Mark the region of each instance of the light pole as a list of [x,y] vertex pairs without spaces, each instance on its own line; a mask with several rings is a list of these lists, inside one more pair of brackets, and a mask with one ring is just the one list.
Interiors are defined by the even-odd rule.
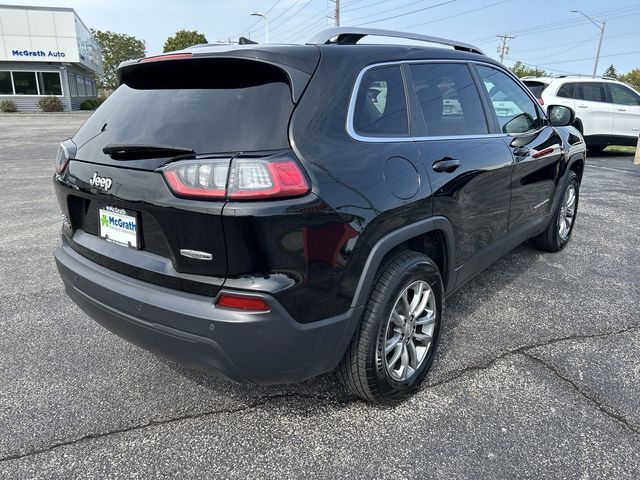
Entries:
[[572,10],[571,13],[578,13],[586,18],[597,27],[600,31],[600,35],[593,72],[592,77],[595,78],[597,71],[598,64],[604,35],[606,21],[598,21],[592,18],[579,10]]
[[268,19],[267,15],[260,12],[253,12],[249,15],[254,16],[259,16],[265,19],[265,43],[267,44],[269,43],[268,32]]

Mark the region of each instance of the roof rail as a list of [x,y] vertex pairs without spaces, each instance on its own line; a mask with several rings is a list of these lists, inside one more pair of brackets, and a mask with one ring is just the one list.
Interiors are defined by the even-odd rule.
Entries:
[[453,47],[454,49],[484,55],[484,52],[472,45],[447,39],[405,32],[378,29],[351,27],[336,27],[323,30],[312,37],[306,44],[330,44],[353,45],[366,36],[380,36],[415,40],[444,45]]

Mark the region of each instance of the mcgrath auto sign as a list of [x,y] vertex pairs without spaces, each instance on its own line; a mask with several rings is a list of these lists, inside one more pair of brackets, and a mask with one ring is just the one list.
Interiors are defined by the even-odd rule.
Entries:
[[10,54],[14,57],[45,57],[51,59],[60,59],[66,57],[66,52],[54,50],[56,51],[48,50],[49,51],[41,50],[23,50],[13,49]]

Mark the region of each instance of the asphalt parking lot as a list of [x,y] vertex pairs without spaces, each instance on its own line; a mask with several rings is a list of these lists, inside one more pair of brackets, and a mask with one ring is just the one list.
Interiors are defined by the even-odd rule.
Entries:
[[61,222],[51,182],[56,144],[73,133],[86,117],[83,113],[62,115],[0,115],[0,299],[0,478],[12,478],[271,477],[592,478],[640,478],[640,170],[629,155],[603,155],[589,159],[582,188],[577,226],[571,244],[560,254],[540,254],[526,243],[478,276],[448,301],[439,353],[427,385],[418,395],[396,408],[375,408],[345,395],[333,373],[296,386],[262,387],[237,385],[182,368],[123,341],[91,321],[65,295],[52,258]]

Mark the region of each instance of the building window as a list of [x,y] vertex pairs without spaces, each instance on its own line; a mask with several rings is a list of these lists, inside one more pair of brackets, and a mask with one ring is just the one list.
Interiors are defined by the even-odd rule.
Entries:
[[76,77],[73,73],[68,73],[68,78],[70,94],[71,96],[76,97],[78,96],[77,82]]
[[36,76],[35,72],[13,72],[13,77],[15,92],[16,95],[38,95],[38,90]]
[[86,95],[89,96],[93,96],[93,93],[91,87],[91,80],[87,78],[85,78],[84,81],[85,81],[85,85]]
[[62,87],[61,83],[60,74],[56,72],[39,72],[37,73],[40,92],[41,95],[62,95]]
[[78,76],[76,76],[78,91],[78,96],[86,96],[86,90],[84,81],[84,77]]
[[0,95],[13,95],[13,89],[11,77],[11,72],[5,71],[0,71]]
[[37,96],[52,95],[63,96],[61,77],[59,72],[36,72],[0,71],[0,95],[30,95]]

